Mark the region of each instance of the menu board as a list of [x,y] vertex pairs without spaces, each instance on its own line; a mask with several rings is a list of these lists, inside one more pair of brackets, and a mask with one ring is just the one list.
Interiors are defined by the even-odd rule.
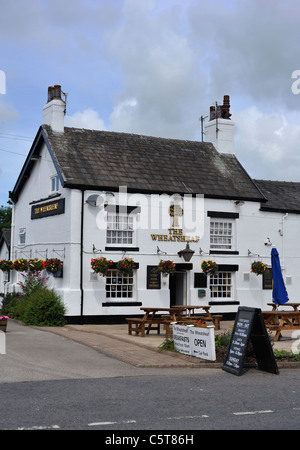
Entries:
[[279,373],[276,362],[265,325],[260,309],[247,307],[239,307],[236,317],[226,357],[223,366],[223,370],[230,372],[236,375],[242,375],[244,363],[249,342],[251,340],[259,368],[274,373]]
[[159,271],[158,270],[158,266],[147,266],[147,289],[161,289],[161,276]]

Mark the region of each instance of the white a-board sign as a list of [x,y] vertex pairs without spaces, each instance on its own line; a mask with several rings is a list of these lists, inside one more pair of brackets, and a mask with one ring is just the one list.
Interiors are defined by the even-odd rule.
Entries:
[[175,349],[181,353],[199,358],[210,360],[216,360],[215,344],[214,331],[214,326],[202,327],[195,327],[192,325],[185,326],[183,325],[178,325],[174,323],[173,326],[173,335],[174,345]]
[[174,323],[172,324],[173,328],[173,335],[174,345],[175,349],[181,353],[188,355],[192,354],[191,353],[190,340],[189,329],[191,328],[190,326],[178,325]]
[[208,326],[206,327],[191,327],[189,331],[190,337],[191,355],[200,358],[215,361],[216,359],[215,343],[214,332],[214,326]]

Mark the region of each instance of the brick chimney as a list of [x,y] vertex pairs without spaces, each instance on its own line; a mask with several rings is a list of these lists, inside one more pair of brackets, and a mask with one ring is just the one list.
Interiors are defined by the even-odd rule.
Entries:
[[205,138],[206,142],[211,142],[220,153],[235,154],[234,141],[234,124],[231,120],[230,105],[230,99],[229,95],[224,95],[223,101],[223,105],[216,105],[210,107],[210,117],[205,127]]
[[58,132],[63,133],[64,131],[64,117],[66,110],[66,102],[61,98],[61,94],[62,94],[60,85],[56,85],[48,87],[48,97],[46,105],[43,108],[43,123],[51,126],[51,127],[54,132]]

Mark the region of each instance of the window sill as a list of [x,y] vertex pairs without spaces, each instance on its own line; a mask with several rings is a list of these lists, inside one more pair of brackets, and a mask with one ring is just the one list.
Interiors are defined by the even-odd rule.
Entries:
[[130,301],[132,302],[126,301],[122,302],[108,302],[102,303],[102,307],[118,307],[122,306],[126,307],[131,306],[142,306],[142,302],[138,302]]
[[140,250],[139,247],[133,247],[115,246],[106,246],[105,249],[105,251],[123,251],[138,252]]
[[239,251],[227,250],[210,250],[210,254],[226,254],[235,255],[239,255]]
[[209,305],[213,306],[217,306],[220,305],[218,306],[231,305],[238,305],[241,303],[238,301],[233,301],[220,300],[216,301],[209,301]]

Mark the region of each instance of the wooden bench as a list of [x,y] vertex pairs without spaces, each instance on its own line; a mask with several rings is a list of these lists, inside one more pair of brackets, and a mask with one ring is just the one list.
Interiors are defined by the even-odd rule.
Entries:
[[170,323],[173,321],[162,318],[151,319],[137,318],[125,318],[128,323],[128,335],[132,335],[133,331],[135,334],[135,336],[141,335],[141,337],[145,337],[145,333],[149,334],[150,330],[156,330],[158,335],[160,333],[160,325],[165,325],[166,337],[167,338],[172,334],[172,330],[170,328]]
[[282,331],[300,329],[300,312],[292,311],[276,311],[263,311],[262,313],[265,323],[267,329],[271,331],[276,331],[274,339],[275,343],[280,337]]
[[180,323],[185,322],[185,323],[194,321],[201,320],[208,322],[212,321],[214,326],[215,326],[215,330],[219,330],[220,328],[220,321],[222,320],[223,316],[221,315],[210,315],[210,316],[203,314],[205,315],[193,315],[189,317],[187,317],[182,321],[181,319]]

